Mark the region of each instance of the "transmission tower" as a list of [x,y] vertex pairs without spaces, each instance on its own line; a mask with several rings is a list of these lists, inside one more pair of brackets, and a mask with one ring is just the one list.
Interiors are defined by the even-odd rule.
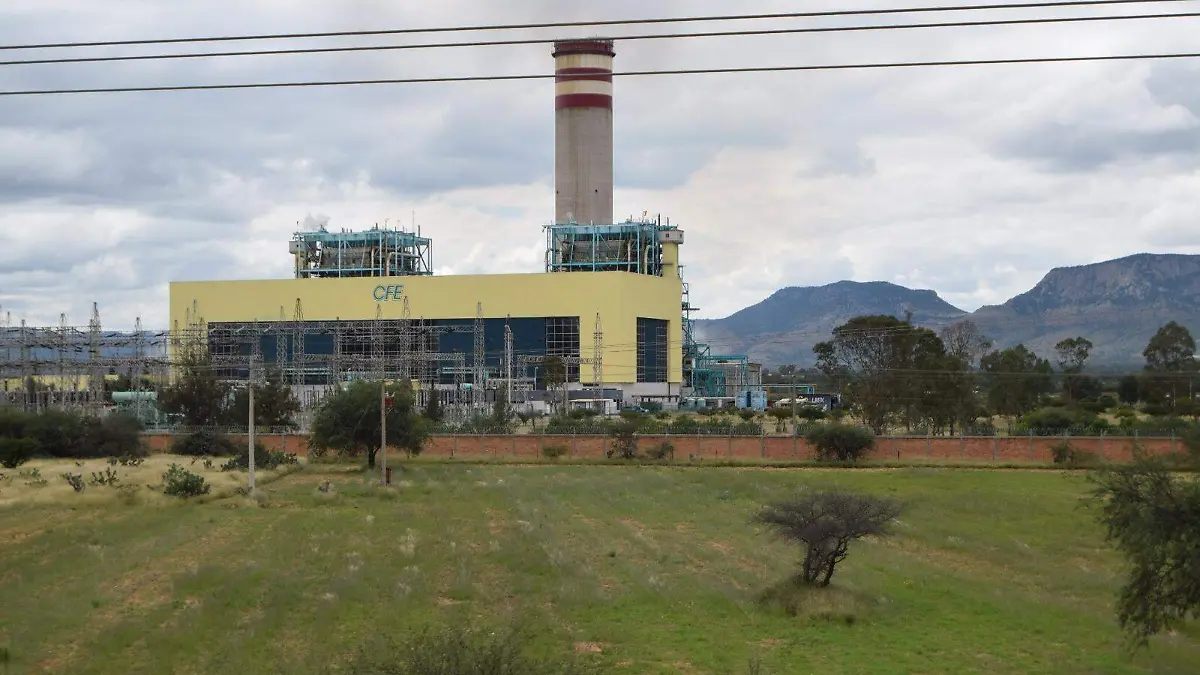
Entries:
[[472,389],[472,404],[473,412],[478,413],[482,408],[485,371],[484,367],[485,351],[484,321],[482,303],[477,301],[477,307],[474,328],[474,343]]

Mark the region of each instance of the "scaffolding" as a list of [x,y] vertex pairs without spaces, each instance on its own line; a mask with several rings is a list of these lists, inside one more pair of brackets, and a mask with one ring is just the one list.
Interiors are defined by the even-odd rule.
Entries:
[[682,234],[678,228],[660,220],[630,220],[612,225],[583,225],[575,223],[545,225],[547,239],[545,264],[547,272],[582,272],[619,271],[663,277],[665,267],[663,259],[663,243],[680,242]]
[[295,278],[393,277],[404,276],[426,276],[433,275],[432,240],[413,232],[375,227],[369,230],[358,232],[349,231],[329,232],[322,225],[318,230],[295,232],[289,246],[289,252],[294,256]]

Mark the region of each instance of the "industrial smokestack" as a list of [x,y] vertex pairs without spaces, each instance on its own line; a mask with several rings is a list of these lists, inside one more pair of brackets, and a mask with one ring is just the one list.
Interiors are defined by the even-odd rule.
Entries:
[[565,223],[573,219],[579,223],[611,224],[613,220],[613,96],[612,73],[615,54],[612,40],[564,40],[555,43],[553,52],[556,78],[555,106],[556,110],[556,223]]

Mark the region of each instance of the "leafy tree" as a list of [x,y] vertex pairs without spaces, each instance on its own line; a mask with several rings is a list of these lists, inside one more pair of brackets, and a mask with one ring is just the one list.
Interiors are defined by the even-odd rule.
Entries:
[[1135,404],[1140,400],[1139,381],[1136,375],[1125,375],[1119,381],[1117,391],[1120,402],[1126,404]]
[[1042,396],[1053,390],[1052,367],[1047,360],[1039,358],[1022,344],[1000,351],[994,351],[983,357],[981,367],[987,375],[986,382],[988,405],[993,413],[1015,418],[1037,407]]
[[[293,428],[297,426],[295,416],[299,413],[301,405],[277,366],[271,366],[266,369],[263,382],[254,386],[255,426]],[[234,395],[233,401],[225,415],[227,423],[231,425],[243,425],[247,423],[249,410],[249,386],[238,389]]]
[[804,555],[797,581],[804,585],[828,586],[834,574],[836,566],[845,559],[851,542],[869,536],[887,536],[891,534],[890,526],[903,510],[900,503],[890,499],[842,491],[810,492],[766,506],[755,515],[754,522],[767,526],[779,537],[798,544],[804,549]]
[[1098,518],[1106,530],[1107,539],[1126,557],[1130,567],[1128,576],[1118,595],[1116,618],[1134,645],[1145,646],[1149,637],[1175,627],[1189,618],[1200,618],[1200,528],[1200,482],[1176,479],[1162,459],[1141,457],[1129,464],[1105,468],[1093,475],[1093,496],[1099,504]]
[[969,377],[960,361],[948,356],[940,338],[931,331],[892,316],[861,316],[851,320],[833,330],[833,339],[814,346],[819,369],[842,388],[854,410],[875,433],[884,433],[890,418],[900,417],[909,427],[922,422],[943,426],[954,421],[971,398]]
[[991,348],[993,343],[978,327],[973,321],[963,320],[944,327],[940,333],[940,337],[944,345],[947,355],[956,359],[963,363],[966,369],[972,369],[976,367],[979,361]]
[[497,389],[496,396],[493,404],[492,417],[492,421],[495,426],[500,427],[507,426],[512,416],[511,411],[507,397],[507,392],[503,389]]
[[440,393],[435,387],[431,387],[427,395],[427,399],[423,414],[424,417],[434,423],[440,423],[444,418],[444,412],[441,403]]
[[158,391],[158,406],[165,414],[181,416],[184,424],[191,426],[212,426],[221,424],[226,418],[225,412],[231,389],[227,383],[220,380],[211,360],[207,355],[188,352],[180,356],[178,369],[172,383]]
[[1143,353],[1146,363],[1145,367],[1146,375],[1143,381],[1143,398],[1150,402],[1159,403],[1169,398],[1172,404],[1182,395],[1190,396],[1191,392],[1190,376],[1197,371],[1197,364],[1195,359],[1196,343],[1188,328],[1173,321],[1162,326],[1150,340]]
[[565,402],[566,396],[566,388],[568,373],[568,369],[565,361],[560,356],[548,356],[541,361],[543,383],[548,391],[553,392],[557,391],[561,389],[564,401],[562,408],[565,410],[567,406]]
[[[381,447],[380,383],[360,380],[349,384],[324,399],[314,418],[309,443],[320,451],[332,449],[355,453],[362,452],[366,454],[368,468],[374,468],[377,454]],[[420,454],[429,432],[429,421],[415,411],[415,399],[410,384],[403,382],[386,386],[387,396],[392,398],[392,407],[386,412],[388,446],[402,448],[410,455]]]
[[1082,337],[1076,337],[1062,340],[1055,345],[1060,371],[1064,374],[1063,383],[1063,392],[1069,403],[1076,401],[1083,397],[1081,390],[1084,386],[1082,372],[1094,346],[1092,342]]
[[1082,337],[1076,337],[1059,341],[1055,346],[1061,372],[1070,374],[1082,372],[1094,346],[1092,342]]

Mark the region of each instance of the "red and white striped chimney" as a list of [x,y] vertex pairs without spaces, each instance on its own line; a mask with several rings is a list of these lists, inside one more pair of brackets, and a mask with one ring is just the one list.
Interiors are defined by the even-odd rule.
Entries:
[[555,61],[556,155],[555,170],[557,223],[608,224],[613,223],[613,91],[612,76],[615,53],[612,40],[562,40],[555,43],[553,53]]

